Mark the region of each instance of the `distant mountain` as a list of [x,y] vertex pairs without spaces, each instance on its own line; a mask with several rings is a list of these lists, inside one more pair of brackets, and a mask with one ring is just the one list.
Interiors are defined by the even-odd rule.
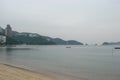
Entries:
[[66,41],[62,39],[58,38],[55,38],[51,40],[56,43],[58,45],[83,45],[83,43],[73,40],[70,40]]
[[20,33],[16,31],[12,31],[13,36],[15,36]]
[[66,41],[59,38],[53,38],[52,41],[56,43],[58,45],[66,45],[67,44]]
[[66,41],[68,45],[83,45],[83,43],[73,40],[70,40]]
[[[26,37],[30,37],[35,39],[35,38],[40,41],[40,38],[45,40],[42,41],[47,41],[48,44],[53,43],[51,44],[62,45],[83,45],[83,43],[73,40],[70,40],[66,41],[60,38],[52,38],[47,36],[43,36],[36,33],[30,33],[24,32],[16,34],[15,33],[14,31],[14,35],[15,35],[20,37],[21,35],[23,37],[24,35],[24,39]],[[46,44],[45,42],[44,44]],[[14,36],[14,37],[15,37],[16,36]],[[16,37],[16,39],[17,39],[17,38]],[[36,42],[36,44],[37,44],[37,43]]]
[[12,38],[17,41],[15,42],[18,44],[22,44],[35,45],[57,45],[52,41],[47,39],[36,33],[32,33],[24,32],[20,33],[15,31],[13,31],[13,37]]
[[105,42],[101,45],[120,45],[120,42]]
[[42,38],[44,37],[38,36],[34,37],[28,36],[21,35],[23,36],[19,35],[21,36],[14,36],[13,39],[16,40],[18,44],[23,44],[36,45],[55,45],[55,43],[46,39]]
[[70,40],[66,41],[60,38],[53,38],[45,36],[41,36],[44,37],[46,39],[53,41],[55,43],[57,44],[55,45],[83,45],[83,43],[73,40]]

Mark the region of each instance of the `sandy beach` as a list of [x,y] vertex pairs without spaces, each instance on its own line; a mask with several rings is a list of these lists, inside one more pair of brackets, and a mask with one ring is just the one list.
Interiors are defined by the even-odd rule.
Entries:
[[75,78],[77,77],[65,76],[61,75],[57,76],[59,75],[44,74],[36,72],[22,68],[17,67],[5,64],[0,64],[0,80],[84,80],[86,79]]

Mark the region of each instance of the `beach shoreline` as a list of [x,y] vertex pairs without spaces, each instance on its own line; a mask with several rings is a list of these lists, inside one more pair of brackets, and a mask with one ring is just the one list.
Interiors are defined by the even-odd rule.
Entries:
[[46,73],[41,73],[37,72],[27,69],[19,67],[13,66],[8,64],[4,64],[0,63],[0,80],[86,80],[88,79],[84,79],[76,77],[64,75],[58,74],[60,75],[56,74]]

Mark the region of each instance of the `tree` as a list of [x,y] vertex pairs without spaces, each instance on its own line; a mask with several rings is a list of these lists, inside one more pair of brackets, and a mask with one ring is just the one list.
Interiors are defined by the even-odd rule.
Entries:
[[16,40],[11,37],[6,37],[6,45],[14,45],[18,43]]

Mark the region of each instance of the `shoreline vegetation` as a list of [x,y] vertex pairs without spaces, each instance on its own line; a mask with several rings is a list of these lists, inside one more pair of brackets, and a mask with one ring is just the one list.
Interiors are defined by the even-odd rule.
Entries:
[[49,73],[39,73],[31,70],[18,67],[6,64],[4,64],[0,63],[0,80],[87,80],[85,79],[72,76],[63,75],[54,73],[53,74],[48,72]]

